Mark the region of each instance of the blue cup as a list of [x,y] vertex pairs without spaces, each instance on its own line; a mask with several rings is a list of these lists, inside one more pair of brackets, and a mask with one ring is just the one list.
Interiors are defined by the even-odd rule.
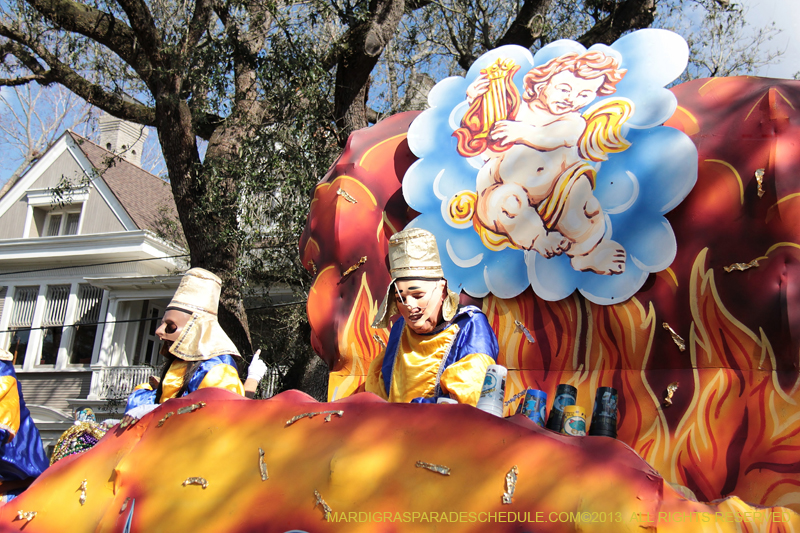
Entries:
[[519,405],[517,410],[517,414],[522,414],[541,427],[544,427],[547,419],[546,409],[547,399],[547,394],[541,390],[531,389],[527,389],[526,393],[522,401]]

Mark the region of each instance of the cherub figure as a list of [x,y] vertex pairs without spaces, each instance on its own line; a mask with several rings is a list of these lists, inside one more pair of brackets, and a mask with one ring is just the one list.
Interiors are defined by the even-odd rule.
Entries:
[[[620,69],[616,59],[596,50],[581,54],[566,54],[528,72],[524,78],[524,93],[520,102],[510,78],[517,69],[502,59],[481,74],[467,89],[469,108],[457,132],[459,154],[469,157],[480,155],[486,162],[477,175],[476,191],[460,192],[450,203],[451,218],[457,222],[471,221],[487,246],[496,250],[508,246],[535,251],[547,258],[564,253],[569,256],[573,269],[609,275],[622,273],[625,269],[626,251],[620,244],[606,237],[606,221],[600,204],[593,194],[596,170],[589,162],[607,160],[607,153],[625,150],[630,145],[620,134],[621,125],[632,115],[632,102],[621,98],[602,101],[582,116],[580,111],[597,97],[613,94],[627,71]],[[505,81],[498,82],[498,68],[506,71]]]

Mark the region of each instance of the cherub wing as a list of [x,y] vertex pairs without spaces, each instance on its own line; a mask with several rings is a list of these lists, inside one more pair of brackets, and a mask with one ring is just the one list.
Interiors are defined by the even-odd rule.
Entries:
[[621,130],[623,125],[632,115],[634,111],[634,103],[628,99],[620,97],[601,101],[589,108],[583,115],[586,121],[586,129],[579,139],[578,144],[580,158],[597,162],[608,160],[608,153],[617,153],[625,150],[631,145],[623,136]]

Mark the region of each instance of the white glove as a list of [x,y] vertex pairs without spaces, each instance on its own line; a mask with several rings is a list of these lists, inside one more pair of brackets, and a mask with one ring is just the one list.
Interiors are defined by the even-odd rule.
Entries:
[[267,371],[267,365],[261,360],[259,356],[260,350],[253,356],[253,359],[248,368],[248,372],[247,379],[253,379],[260,382],[265,375]]
[[148,405],[143,405],[133,408],[124,414],[138,420],[155,409],[160,406],[157,404],[150,404]]

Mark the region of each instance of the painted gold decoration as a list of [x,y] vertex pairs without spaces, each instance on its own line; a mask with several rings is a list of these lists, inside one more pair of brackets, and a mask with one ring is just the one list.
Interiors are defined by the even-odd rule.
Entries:
[[323,509],[326,521],[329,520],[330,515],[332,511],[331,507],[326,503],[319,492],[315,489],[314,494],[316,498],[315,507],[319,505]]
[[166,413],[164,417],[160,419],[156,427],[162,427],[168,418],[169,418],[175,414],[176,413],[169,411],[171,412]]
[[182,486],[194,485],[198,485],[205,489],[206,489],[208,485],[208,481],[202,477],[188,477],[182,484]]
[[87,479],[84,479],[80,486],[78,490],[82,491],[81,492],[79,499],[79,503],[80,503],[82,507],[84,505],[86,501]]
[[362,256],[357,263],[350,267],[342,274],[342,278],[346,277],[347,276],[359,268],[364,264],[365,264],[367,260],[367,256]]
[[351,203],[356,204],[357,202],[358,201],[343,189],[339,188],[337,191],[337,195],[341,196],[346,200]]
[[668,385],[666,391],[667,389],[667,395],[664,399],[664,403],[666,407],[671,406],[672,404],[672,399],[675,392],[679,386],[679,382],[673,382]]
[[487,138],[491,129],[497,121],[506,120],[510,113],[506,96],[506,83],[505,78],[511,76],[516,72],[514,60],[509,58],[500,58],[483,71],[489,80],[489,89],[484,96],[485,103],[483,107],[483,122],[484,126],[482,131],[475,135],[475,139]]
[[30,522],[37,515],[37,511],[31,511],[27,512],[20,510],[17,515],[17,520],[26,520],[26,522]]
[[267,466],[264,458],[265,454],[262,448],[259,448],[259,468],[262,481],[265,481],[269,479],[268,475]]
[[340,410],[335,410],[333,411],[309,412],[301,414],[295,416],[291,419],[286,422],[285,427],[287,427],[304,418],[312,418],[315,416],[323,414],[336,415],[340,417],[343,416],[344,411]]
[[729,266],[723,267],[725,272],[729,273],[735,270],[744,271],[755,267],[759,267],[759,263],[757,259],[754,259],[748,263],[735,263]]
[[518,320],[515,320],[516,329],[522,331],[529,343],[535,343],[535,339],[531,333],[528,329],[523,323]]
[[502,504],[511,504],[512,502],[513,495],[515,491],[518,475],[518,466],[514,465],[505,476],[505,491],[502,497]]
[[758,192],[757,193],[759,198],[763,197],[765,193],[763,186],[763,180],[765,172],[765,168],[760,168],[755,171],[755,176],[757,183]]
[[670,332],[671,335],[674,342],[678,347],[681,352],[685,351],[686,347],[684,339],[679,335],[671,328],[667,322],[662,323],[663,328]]
[[373,334],[373,338],[377,343],[381,345],[384,350],[386,348],[386,344],[385,343],[377,334]]
[[446,476],[450,476],[450,468],[442,465],[438,465],[421,461],[417,461],[415,465],[418,468],[423,468]]
[[195,404],[188,406],[182,407],[177,410],[178,415],[190,413],[206,406],[206,403],[201,401]]

